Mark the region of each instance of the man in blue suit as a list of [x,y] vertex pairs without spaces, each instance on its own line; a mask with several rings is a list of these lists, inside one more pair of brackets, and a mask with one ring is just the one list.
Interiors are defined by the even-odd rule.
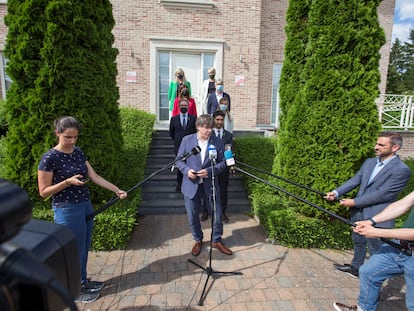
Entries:
[[[176,166],[183,173],[183,179],[181,189],[184,196],[185,206],[189,223],[195,243],[192,249],[192,255],[197,256],[201,253],[203,237],[199,216],[202,199],[211,213],[212,205],[212,177],[214,173],[215,196],[216,208],[214,215],[213,226],[213,240],[212,246],[227,255],[232,255],[232,251],[223,244],[221,237],[223,233],[222,212],[220,198],[220,190],[216,176],[222,172],[226,167],[224,156],[224,145],[221,139],[212,134],[212,130],[214,121],[210,115],[202,115],[197,118],[196,123],[197,133],[186,136],[182,139],[177,155],[177,160],[197,146],[201,147],[201,152],[194,156],[190,156],[186,161],[180,160],[176,162]],[[211,160],[208,149],[212,144],[217,152],[216,159],[212,155]]]
[[217,79],[216,82],[216,91],[213,93],[209,94],[208,98],[207,99],[207,113],[211,115],[216,111],[217,111],[219,107],[219,103],[221,98],[227,98],[228,100],[227,111],[230,112],[231,107],[230,102],[230,98],[229,94],[223,91],[224,89],[224,83],[222,79]]
[[[397,132],[380,132],[375,147],[376,158],[367,159],[355,176],[351,178],[338,188],[326,194],[325,199],[332,201],[359,187],[359,190],[355,198],[345,198],[340,200],[340,205],[345,206],[350,208],[350,221],[355,222],[365,220],[371,220],[373,224],[383,228],[392,228],[395,222],[391,220],[376,224],[371,218],[384,210],[386,206],[395,201],[399,192],[405,187],[410,177],[411,172],[407,165],[402,162],[396,153],[402,146],[402,138]],[[364,263],[367,244],[370,254],[375,253],[380,247],[382,243],[380,239],[368,239],[363,236],[353,232],[352,237],[354,245],[354,255],[351,263],[342,265],[338,264],[334,265],[337,270],[348,274],[356,278],[359,276],[359,267]]]

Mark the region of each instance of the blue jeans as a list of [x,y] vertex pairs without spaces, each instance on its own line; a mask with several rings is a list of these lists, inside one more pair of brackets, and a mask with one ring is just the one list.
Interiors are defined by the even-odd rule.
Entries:
[[378,252],[371,256],[369,260],[359,268],[360,290],[358,304],[364,311],[375,311],[379,298],[380,290],[383,282],[390,277],[404,273],[404,276],[407,290],[406,293],[406,306],[409,311],[414,311],[414,257],[403,254],[398,249],[387,244],[383,244]]
[[[193,237],[194,241],[199,241],[203,240],[203,232],[201,228],[200,217],[199,217],[201,206],[202,199],[203,200],[209,214],[211,215],[212,208],[211,203],[207,194],[205,193],[203,185],[199,185],[195,197],[191,199],[185,196],[184,197],[185,206],[190,227]],[[217,191],[216,194],[216,213],[214,218],[213,233],[213,242],[217,242],[221,241],[221,237],[223,233],[223,225],[221,216],[222,216],[221,206],[219,196]]]
[[[366,255],[367,245],[369,251],[371,255],[378,251],[382,244],[381,240],[376,238],[367,238],[352,231],[352,238],[354,246],[354,255],[350,265],[358,269],[364,263]],[[356,208],[352,208],[351,211],[350,220],[353,222],[364,220],[363,212],[362,209]]]
[[91,243],[93,224],[93,220],[86,221],[86,216],[93,212],[93,208],[90,200],[73,204],[70,203],[60,204],[57,206],[53,204],[54,218],[54,223],[61,224],[69,228],[74,234],[76,238],[78,247],[81,272],[81,282],[82,284],[87,282],[87,272],[86,270],[89,250]]

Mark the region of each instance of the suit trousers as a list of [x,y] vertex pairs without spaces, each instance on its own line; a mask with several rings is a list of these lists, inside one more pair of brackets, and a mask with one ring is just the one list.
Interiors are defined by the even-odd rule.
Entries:
[[[203,241],[203,232],[201,228],[201,225],[199,216],[201,208],[201,203],[203,201],[210,215],[212,211],[211,201],[210,203],[208,194],[206,193],[202,184],[199,184],[197,192],[194,198],[190,198],[184,195],[184,199],[188,220],[194,241]],[[223,231],[223,225],[221,217],[222,215],[221,205],[219,200],[216,200],[216,214],[214,215],[213,226],[213,242],[220,242]]]
[[224,171],[217,176],[220,190],[220,198],[222,209],[222,214],[225,215],[226,213],[228,198],[228,192],[229,174],[229,170],[227,167]]
[[[378,251],[382,244],[381,240],[377,238],[367,238],[352,231],[352,238],[354,245],[354,255],[350,265],[358,269],[364,263],[366,255],[367,245],[370,255],[372,255]],[[351,210],[350,220],[353,222],[364,220],[363,212],[362,208],[353,207]]]

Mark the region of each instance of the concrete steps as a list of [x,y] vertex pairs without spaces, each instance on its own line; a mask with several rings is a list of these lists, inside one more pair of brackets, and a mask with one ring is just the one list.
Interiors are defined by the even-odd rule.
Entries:
[[[178,214],[185,213],[183,193],[175,193],[176,183],[176,168],[172,173],[170,169],[165,169],[154,176],[142,186],[142,195],[143,201],[138,208],[138,212],[145,215],[156,214]],[[157,130],[153,135],[145,172],[145,177],[160,169],[173,161],[175,157],[173,141],[168,134],[168,130]],[[248,198],[241,179],[239,176],[230,176],[228,192],[228,213],[236,213],[249,212],[251,209],[250,202]]]

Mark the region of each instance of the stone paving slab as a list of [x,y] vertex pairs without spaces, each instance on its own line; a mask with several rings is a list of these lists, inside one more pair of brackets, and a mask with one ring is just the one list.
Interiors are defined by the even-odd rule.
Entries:
[[[127,249],[107,252],[90,252],[88,267],[89,276],[94,280],[104,281],[106,285],[97,301],[87,304],[77,303],[79,310],[89,311],[102,310],[118,310],[127,311],[138,310],[151,311],[212,310],[219,311],[268,310],[277,311],[334,310],[332,306],[333,301],[339,301],[351,304],[355,303],[358,295],[359,281],[333,270],[333,262],[343,263],[350,262],[352,251],[346,251],[311,249],[291,249],[266,242],[266,236],[262,228],[254,219],[242,214],[230,214],[230,222],[224,226],[223,242],[234,251],[233,256],[226,256],[213,248],[211,265],[213,273],[209,275],[197,266],[208,268],[209,262],[210,221],[202,223],[205,239],[200,256],[194,257],[190,254],[193,243],[185,214],[179,215],[152,215],[143,217],[134,231]],[[396,278],[386,284],[382,291],[378,311],[405,310],[403,278]],[[241,272],[243,275],[228,275],[217,272],[235,272]],[[207,277],[206,295],[200,300]],[[192,259],[197,265],[187,260]],[[197,304],[202,300],[202,306]]]

